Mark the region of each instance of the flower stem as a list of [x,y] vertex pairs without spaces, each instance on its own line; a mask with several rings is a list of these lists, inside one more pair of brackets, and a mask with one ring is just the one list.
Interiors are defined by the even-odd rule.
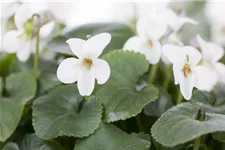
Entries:
[[199,150],[200,143],[201,137],[199,137],[195,139],[194,144],[193,150]]
[[151,66],[150,69],[149,79],[149,83],[151,83],[151,85],[154,81],[157,73],[158,66],[158,62],[157,64]]
[[39,76],[36,74],[38,74],[38,70],[39,58],[39,50],[40,36],[39,31],[40,33],[40,16],[36,14],[34,15],[33,16],[33,17],[37,17],[38,19],[37,27],[36,40],[36,46],[35,55],[34,62],[33,71],[34,77],[35,77]]
[[183,99],[182,93],[180,91],[178,94],[176,103],[177,105],[181,103]]
[[172,65],[168,65],[170,66],[167,66],[165,78],[163,85],[164,89],[167,91],[169,85],[172,72]]

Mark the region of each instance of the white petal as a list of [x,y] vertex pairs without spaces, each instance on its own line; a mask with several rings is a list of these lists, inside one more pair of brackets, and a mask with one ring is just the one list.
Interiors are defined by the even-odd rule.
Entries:
[[72,38],[66,41],[66,43],[68,43],[73,53],[79,58],[84,58],[85,54],[84,56],[84,49],[83,49],[85,42],[85,40],[76,38]]
[[87,40],[85,44],[84,45],[85,54],[92,58],[98,58],[101,54],[104,49],[109,43],[111,39],[111,35],[108,33],[103,33],[96,35]]
[[210,92],[213,88],[217,81],[217,77],[213,75],[213,71],[212,73],[208,68],[201,66],[197,66],[195,70],[196,79],[195,80],[195,87],[199,89],[200,90],[205,90]]
[[175,84],[176,85],[180,83],[179,79],[180,81],[180,74],[182,70],[184,64],[180,63],[175,63],[177,64],[173,64],[173,71]]
[[124,45],[123,50],[128,50],[139,51],[141,47],[141,46],[147,41],[142,38],[138,36],[134,36],[134,37],[129,38]]
[[216,69],[219,77],[219,80],[223,82],[225,85],[225,65],[222,63],[219,62],[215,64]]
[[17,57],[19,60],[19,61],[24,62],[26,62],[29,58],[31,54],[30,43],[28,42],[21,50],[16,53]]
[[186,77],[182,71],[181,70],[179,79],[180,85],[180,89],[183,96],[186,100],[190,100],[190,99],[192,95],[192,91],[195,84],[195,75],[193,73],[189,73]]
[[145,37],[146,37],[157,40],[162,37],[165,33],[167,28],[167,25],[165,21],[163,20],[162,20],[156,16],[152,15],[154,16],[147,16],[149,17],[145,16],[140,18],[137,23],[137,31],[140,36]]
[[189,63],[195,65],[201,60],[202,56],[200,52],[198,50],[191,46],[186,46],[181,49],[185,52],[185,54],[189,56]]
[[93,92],[95,84],[95,71],[94,67],[92,67],[88,69],[87,70],[86,66],[83,66],[80,72],[79,71],[78,84],[78,88],[80,95],[85,96],[89,96]]
[[40,30],[40,37],[41,39],[45,39],[48,38],[53,31],[55,26],[55,21],[51,21],[41,27]]
[[140,52],[144,54],[149,62],[151,64],[155,64],[159,62],[161,55],[161,43],[160,45],[159,41],[151,40],[152,44],[152,46],[149,46],[148,43],[146,43],[140,48]]
[[197,35],[197,39],[203,55],[203,59],[207,61],[217,62],[218,61],[222,58],[224,54],[224,50],[223,50],[222,46],[219,45],[215,43],[205,41],[201,36]]
[[181,47],[175,45],[169,44],[165,44],[167,45],[163,45],[162,48],[162,52],[168,59],[171,63],[184,62],[186,60],[186,56],[184,51],[183,51]]
[[19,30],[24,30],[24,24],[28,19],[32,17],[33,14],[38,13],[39,13],[45,9],[45,4],[40,2],[34,3],[36,2],[31,2],[33,3],[25,3],[21,5],[20,6],[17,10],[15,14],[14,19],[16,26]]
[[68,84],[76,82],[78,79],[78,74],[80,71],[80,61],[78,59],[74,58],[68,58],[64,60],[63,60],[60,64],[57,70],[57,76],[60,81],[66,84]]
[[2,11],[1,15],[1,19],[7,19],[12,16],[15,12],[19,5],[19,3],[15,2],[1,2],[1,10],[2,8],[1,13]]
[[109,79],[110,75],[110,69],[109,65],[105,60],[97,59],[95,62],[95,67],[96,73],[95,71],[95,76],[97,80],[98,84],[103,84]]
[[3,41],[3,47],[4,51],[8,52],[9,53],[14,53],[19,51],[24,48],[25,44],[26,46],[26,41],[21,38],[20,37],[20,36],[22,33],[16,30],[12,30],[5,34]]

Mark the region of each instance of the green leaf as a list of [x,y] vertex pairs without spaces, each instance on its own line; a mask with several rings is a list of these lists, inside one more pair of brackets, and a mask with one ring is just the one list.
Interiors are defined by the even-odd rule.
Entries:
[[146,86],[140,91],[136,91],[136,83],[140,76],[147,72],[148,68],[148,64],[149,64],[144,55],[137,53],[129,51],[114,51],[102,57],[109,63],[111,71],[110,79],[104,84],[96,87],[95,94],[99,100],[103,103],[104,107],[104,121],[111,122],[122,120],[135,116],[140,113],[143,107],[152,101],[154,101],[158,96],[158,89],[157,89],[151,85]]
[[117,128],[113,125],[109,124],[101,124],[100,128],[93,134],[86,138],[82,139],[80,139],[76,142],[74,150],[148,150],[150,145],[150,141],[142,138],[140,138],[144,136],[142,134],[141,136],[136,134],[130,135],[124,132]]
[[60,144],[55,141],[51,140],[48,141],[44,140],[43,140],[39,138],[34,134],[26,134],[20,146],[20,150],[43,150],[41,149],[46,150],[63,150],[65,149],[61,147]]
[[[13,74],[6,78],[6,83],[5,87],[7,92],[7,97],[0,95],[0,141],[5,141],[14,131],[19,123],[21,117],[23,112],[24,105],[35,96],[36,90],[36,81],[33,76],[23,73],[19,73],[17,74]],[[2,86],[1,83],[0,86]]]
[[213,133],[212,135],[214,139],[220,141],[221,142],[225,142],[225,132],[216,132],[218,133]]
[[2,150],[19,150],[19,148],[17,144],[12,142],[10,142],[6,144]]
[[103,54],[106,53],[107,53],[112,50],[119,49],[123,48],[124,43],[131,37],[135,35],[134,34],[132,30],[126,25],[117,23],[98,23],[94,24],[89,24],[78,27],[70,30],[64,33],[60,36],[54,38],[53,40],[49,42],[47,46],[49,50],[55,51],[63,54],[70,55],[74,55],[66,42],[69,38],[78,38],[85,39],[85,41],[87,37],[85,36],[89,35],[93,36],[100,33],[106,32],[111,34],[112,38],[112,39],[108,46],[104,49]]
[[0,55],[0,76],[5,77],[9,74],[10,69],[10,65],[12,64],[15,57],[15,55],[13,54],[8,54],[6,55]]
[[225,114],[225,100],[223,98],[225,97],[219,97],[219,95],[218,94],[214,95],[214,96],[207,92],[199,91],[198,90],[194,92],[192,97],[191,101],[197,102],[199,102],[195,104],[197,104],[204,108],[205,111],[210,112],[222,114]]
[[87,136],[92,133],[98,128],[101,121],[102,107],[100,103],[94,98],[96,97],[91,97],[87,100],[83,100],[83,96],[80,96],[76,85],[64,85],[56,88],[50,92],[46,95],[35,100],[33,107],[33,124],[36,134],[41,138],[45,139],[49,139],[64,135],[66,136],[83,137]]
[[39,83],[39,93],[42,94],[48,92],[53,89],[59,85],[61,85],[61,83],[58,79],[56,75],[56,73],[46,72],[48,71],[42,71],[40,74],[38,79]]
[[205,117],[204,121],[200,121],[196,120],[196,117],[200,108],[200,106],[193,102],[194,103],[183,103],[172,108],[165,113],[156,121],[151,130],[152,136],[155,140],[164,146],[168,147],[172,147],[193,140],[198,137],[205,134],[222,131],[225,131],[225,117],[224,115],[209,113],[205,113]]
[[21,105],[19,105],[13,101],[11,101],[1,98],[0,101],[0,141],[5,141],[14,131],[19,123],[20,119],[22,115],[23,110],[23,106]]
[[19,73],[15,74],[11,74],[8,78],[7,76],[6,83],[6,89],[10,96],[5,98],[8,99],[11,101],[13,101],[21,105],[24,105],[35,96],[37,88],[37,86],[36,79],[32,76],[28,74],[24,73]]
[[169,94],[164,91],[163,89],[159,89],[159,96],[157,100],[148,104],[149,105],[146,105],[144,109],[144,113],[149,116],[154,116],[158,117],[169,109],[173,106],[172,100]]

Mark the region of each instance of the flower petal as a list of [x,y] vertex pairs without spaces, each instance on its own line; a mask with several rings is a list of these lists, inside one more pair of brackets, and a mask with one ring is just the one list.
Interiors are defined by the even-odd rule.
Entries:
[[73,53],[79,58],[84,58],[85,54],[84,56],[84,49],[83,49],[85,42],[85,40],[76,38],[72,38],[66,41],[66,43],[68,43]]
[[48,38],[53,31],[55,26],[55,21],[51,21],[41,27],[40,30],[40,37],[41,39],[45,39]]
[[217,76],[216,74],[214,75],[215,72],[211,72],[208,68],[201,66],[197,66],[195,70],[196,79],[195,80],[195,87],[199,89],[200,90],[205,90],[210,92],[213,88],[214,86],[217,82]]
[[193,65],[195,65],[201,60],[202,56],[200,52],[198,50],[191,46],[186,46],[182,48],[185,53],[185,54],[189,56],[189,63]]
[[104,49],[109,43],[111,39],[111,35],[108,33],[103,33],[96,35],[87,40],[85,44],[84,45],[84,50],[86,55],[89,55],[89,57],[94,58],[98,58]]
[[219,80],[223,82],[225,85],[225,65],[222,63],[219,62],[215,64],[215,67],[217,71],[219,78]]
[[181,92],[183,96],[186,100],[190,100],[190,99],[192,95],[192,91],[195,84],[195,75],[193,73],[189,73],[186,77],[182,71],[181,71],[179,76],[180,88]]
[[19,37],[21,34],[22,33],[16,30],[12,30],[7,33],[5,35],[3,39],[3,47],[4,51],[8,52],[9,53],[14,53],[19,51],[24,48],[25,44],[26,46],[26,41]]
[[109,64],[104,60],[98,59],[96,60],[94,66],[95,64],[96,73],[95,71],[95,76],[97,80],[98,85],[99,84],[103,84],[109,79],[110,75],[110,69]]
[[177,64],[173,64],[173,71],[175,84],[176,85],[180,83],[179,79],[180,81],[180,74],[183,67],[183,64],[181,63],[175,63]]
[[29,41],[21,50],[16,53],[17,57],[19,60],[19,61],[24,62],[26,62],[29,58],[31,54],[30,43]]
[[187,59],[186,58],[185,54],[181,47],[174,45],[170,44],[166,44],[162,46],[162,52],[168,59],[171,63],[183,62]]
[[57,76],[60,81],[66,84],[68,84],[76,82],[78,79],[78,74],[80,70],[80,61],[78,59],[74,58],[68,58],[64,60],[60,63],[60,64],[57,70]]
[[222,46],[219,45],[215,43],[206,41],[199,35],[197,35],[197,39],[202,52],[203,58],[204,60],[209,61],[216,62],[220,60],[223,56],[224,55],[224,51],[222,47]]
[[123,50],[128,50],[139,51],[141,47],[141,46],[147,41],[142,38],[138,36],[134,36],[130,38],[129,38],[124,45]]
[[155,40],[151,40],[151,45],[150,45],[147,43],[143,45],[140,49],[140,52],[144,54],[149,62],[151,64],[155,64],[159,62],[161,55],[161,43],[160,45],[159,41]]
[[80,95],[85,96],[89,96],[93,92],[95,84],[95,71],[94,67],[86,68],[86,66],[83,66],[80,71],[79,73],[78,82],[78,88]]

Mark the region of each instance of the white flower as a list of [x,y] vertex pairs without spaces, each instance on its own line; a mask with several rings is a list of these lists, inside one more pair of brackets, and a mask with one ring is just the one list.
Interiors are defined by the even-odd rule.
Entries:
[[[3,41],[3,50],[9,53],[16,53],[17,56],[19,60],[23,62],[27,61],[31,53],[35,51],[35,44],[36,42],[34,37],[35,37],[34,33],[33,33],[35,29],[35,20],[31,17],[35,14],[39,14],[42,10],[42,7],[38,7],[38,2],[37,4],[33,3],[25,3],[18,8],[14,17],[14,19],[16,26],[18,30],[12,30],[5,34]],[[42,49],[46,41],[46,39],[53,30],[54,28],[54,22],[52,21],[40,27],[40,38],[42,39],[40,42],[40,49]]]
[[99,59],[98,58],[104,49],[109,43],[111,39],[111,35],[107,33],[102,33],[92,37],[86,41],[81,39],[74,38],[67,40],[67,42],[75,55],[79,58],[78,59],[74,58],[68,58],[62,61],[59,66],[57,72],[57,76],[60,81],[66,84],[70,84],[75,82],[77,81],[78,88],[79,92],[82,96],[88,96],[93,92],[95,84],[95,79],[97,79],[97,83],[99,84],[103,84],[109,79],[110,73],[110,68],[108,64],[105,60]]
[[138,20],[137,25],[137,31],[138,35],[130,38],[125,44],[123,48],[125,50],[133,50],[144,54],[151,65],[152,64],[156,64],[160,60],[161,54],[161,45],[159,41],[159,40],[165,33],[167,29],[167,24],[165,19],[158,10],[153,10],[149,15],[145,16],[143,16]]
[[208,82],[211,80],[211,75],[209,69],[206,68],[202,66],[197,66],[202,57],[199,51],[194,48],[190,46],[181,47],[169,44],[167,44],[162,47],[162,51],[169,60],[173,65],[173,72],[174,76],[175,84],[180,84],[180,90],[185,99],[188,100],[191,98],[192,94],[193,87],[195,87],[201,90],[205,90],[209,86],[212,84]]
[[223,47],[215,43],[206,41],[199,35],[197,35],[197,40],[199,44],[200,48],[202,52],[202,57],[203,65],[209,68],[211,71],[213,75],[213,78],[211,79],[212,83],[212,87],[208,90],[211,90],[213,87],[219,80],[225,83],[225,65],[219,62],[218,62],[224,55],[224,51]]
[[211,25],[211,30],[212,40],[222,45],[225,45],[225,16],[224,18],[225,10],[225,3],[221,1],[222,2],[218,2],[208,1],[205,6],[205,14],[208,21]]

